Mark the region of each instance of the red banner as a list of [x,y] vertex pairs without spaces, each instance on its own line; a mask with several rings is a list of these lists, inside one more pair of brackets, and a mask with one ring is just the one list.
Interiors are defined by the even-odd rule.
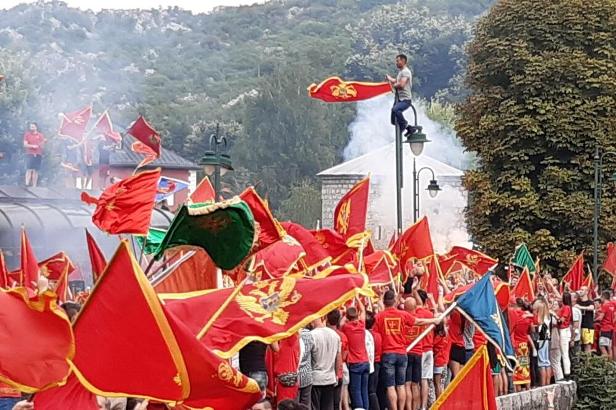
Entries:
[[368,200],[370,181],[369,177],[360,181],[356,184],[341,198],[336,207],[334,213],[334,230],[347,239],[354,235],[365,231],[366,219],[368,207]]
[[367,82],[345,81],[338,77],[330,77],[318,84],[313,83],[308,88],[309,96],[327,102],[348,102],[364,100],[388,93],[392,92],[391,85],[387,82],[375,83]]

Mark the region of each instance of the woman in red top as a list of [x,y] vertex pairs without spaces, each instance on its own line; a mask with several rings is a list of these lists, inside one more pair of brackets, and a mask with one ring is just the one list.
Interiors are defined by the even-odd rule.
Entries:
[[562,306],[557,313],[557,317],[559,330],[561,356],[562,360],[564,377],[568,378],[570,374],[570,366],[569,347],[571,339],[571,328],[572,310],[571,306],[572,302],[570,293],[566,292],[562,295]]
[[445,323],[441,323],[435,327],[434,332],[433,346],[434,362],[434,367],[433,371],[434,375],[434,380],[433,378],[436,398],[438,398],[443,391],[443,376],[446,376],[446,371],[451,341],[446,331]]
[[464,326],[466,321],[460,313],[455,309],[450,315],[449,328],[448,334],[451,342],[449,356],[449,365],[452,375],[452,380],[456,376],[462,367],[466,362],[464,341],[463,334]]
[[511,334],[512,338],[512,342],[518,364],[514,370],[513,381],[517,392],[526,389],[530,386],[531,379],[530,368],[530,355],[532,351],[532,341],[530,335],[534,321],[532,313],[530,311],[530,307],[526,305],[521,298],[516,301],[518,308],[509,308],[512,321],[510,325],[512,330]]

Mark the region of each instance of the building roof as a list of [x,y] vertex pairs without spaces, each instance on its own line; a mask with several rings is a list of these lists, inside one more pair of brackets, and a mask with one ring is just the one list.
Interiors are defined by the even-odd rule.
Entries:
[[[395,149],[395,143],[391,143],[373,151],[320,172],[316,176],[323,177],[362,176],[370,175],[387,177],[395,175],[395,164],[396,160]],[[460,179],[463,175],[463,171],[423,154],[416,158],[417,164],[417,170],[427,166],[432,169],[437,177],[449,179],[454,178]],[[412,165],[413,155],[408,147],[404,146],[403,152],[404,160],[404,174],[409,176],[412,171]]]
[[[143,155],[133,152],[130,147],[137,140],[129,135],[125,135],[122,144],[122,148],[111,152],[110,159],[110,166],[121,167],[136,167],[143,159]],[[159,158],[146,166],[145,168],[155,168],[159,167],[169,169],[200,170],[202,167],[195,163],[182,157],[174,152],[161,147],[161,154]]]

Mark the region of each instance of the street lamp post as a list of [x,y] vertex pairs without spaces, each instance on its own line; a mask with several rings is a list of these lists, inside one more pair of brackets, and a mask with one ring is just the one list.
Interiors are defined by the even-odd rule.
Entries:
[[[216,124],[216,133],[211,135],[209,143],[209,150],[205,152],[199,164],[203,165],[205,173],[209,176],[214,176],[214,189],[217,199],[221,190],[220,183],[220,178],[226,174],[226,172],[233,170],[231,159],[227,152],[227,141],[226,137],[220,135],[219,124]],[[222,150],[219,147],[224,146]]]
[[[396,176],[396,204],[397,232],[398,236],[402,234],[403,225],[402,204],[403,172],[403,143],[408,143],[412,152],[415,156],[421,155],[425,143],[429,141],[426,136],[422,131],[422,127],[417,124],[417,112],[412,103],[410,106],[414,115],[414,124],[411,128],[411,133],[404,142],[402,139],[402,134],[396,118],[394,117],[395,132]],[[395,103],[400,102],[396,91]]]
[[419,219],[419,187],[420,189],[419,177],[422,171],[426,170],[431,172],[432,178],[429,183],[427,189],[431,198],[435,198],[438,194],[441,189],[436,179],[434,171],[428,167],[423,167],[417,171],[416,166],[416,158],[413,158],[413,164],[414,196],[413,206],[414,212],[414,223]]
[[[600,153],[599,146],[595,145],[594,168],[595,173],[594,180],[594,202],[593,225],[593,280],[596,285],[598,282],[598,250],[599,246],[598,241],[598,235],[599,221],[601,209],[601,191],[603,180],[603,174],[602,170],[604,158],[609,155],[616,156],[616,152],[611,151]],[[616,173],[611,178],[612,181],[616,181]]]

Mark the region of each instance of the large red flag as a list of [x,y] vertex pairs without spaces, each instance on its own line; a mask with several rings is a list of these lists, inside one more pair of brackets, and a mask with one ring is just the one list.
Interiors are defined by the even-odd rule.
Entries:
[[442,279],[442,275],[439,264],[437,255],[433,255],[423,260],[423,263],[425,267],[425,272],[421,279],[421,287],[427,292],[433,295],[435,301],[438,300],[438,289]]
[[403,269],[410,259],[422,259],[433,255],[434,251],[427,217],[424,217],[405,231],[397,240],[393,248],[393,252],[398,259],[400,265]]
[[259,389],[255,382],[236,371],[225,361],[218,358],[195,338],[180,322],[162,306],[155,293],[130,251],[127,243],[123,241],[101,276],[75,324],[76,354],[73,362],[75,373],[81,382],[90,392],[109,397],[142,397],[168,403],[184,402],[192,407],[202,408],[207,405],[216,408],[247,408],[259,398]]
[[579,290],[584,284],[585,269],[584,268],[584,256],[582,252],[576,259],[570,269],[567,273],[562,279],[563,284],[568,285],[570,291],[574,292]]
[[377,83],[349,81],[347,82],[338,77],[330,77],[318,84],[313,83],[308,88],[309,96],[327,102],[347,102],[364,100],[388,93],[392,92],[391,85],[387,82]]
[[528,302],[532,302],[534,299],[534,286],[532,281],[527,267],[525,267],[520,276],[513,290],[513,295],[515,298],[519,298],[527,300]]
[[293,270],[298,271],[299,269],[298,262],[301,257],[305,255],[304,250],[298,241],[287,235],[282,240],[278,241],[255,253],[251,258],[246,271],[254,280],[260,280],[278,278],[290,274]]
[[[360,294],[373,295],[368,287],[368,278],[363,274],[342,274],[319,279],[300,279],[289,276],[278,279],[267,280],[232,288],[183,294],[159,294],[167,310],[181,320],[202,343],[213,348],[220,357],[227,358],[232,356],[248,343],[255,340],[270,343],[290,336],[313,320],[324,315]],[[210,325],[209,322],[215,313],[221,313]],[[203,334],[208,325],[212,327],[207,333]]]
[[114,131],[113,126],[107,110],[99,118],[93,128],[93,133],[104,136],[108,140],[115,143],[120,142],[122,138],[120,133]]
[[357,250],[349,246],[348,245],[344,237],[338,233],[330,229],[322,229],[320,230],[311,231],[314,237],[328,254],[332,259],[332,263],[339,265],[343,265],[353,261]]
[[84,137],[86,128],[92,113],[92,106],[88,106],[76,112],[61,114],[61,124],[58,133],[61,136],[69,138],[78,143],[82,141]]
[[306,254],[304,260],[309,267],[313,267],[322,264],[326,261],[331,259],[330,255],[327,251],[309,230],[296,223],[290,222],[282,222],[281,224],[288,234],[297,240],[302,246]]
[[607,252],[605,261],[602,268],[613,276],[616,276],[616,245],[611,242],[607,244]]
[[57,306],[55,293],[47,292],[30,297],[24,288],[0,290],[0,321],[2,328],[0,335],[0,381],[8,384],[24,392],[31,393],[58,385],[64,382],[70,371],[68,360],[72,358],[74,353],[74,341],[70,323],[63,310]]
[[215,202],[215,197],[216,197],[214,189],[208,177],[206,175],[197,186],[194,192],[190,193],[189,200],[194,203]]
[[53,388],[36,394],[34,399],[34,403],[36,410],[58,410],[63,409],[96,410],[100,410],[97,401],[96,395],[86,390],[73,373],[70,374],[65,385]]
[[105,268],[107,264],[106,260],[104,255],[100,249],[94,238],[86,228],[86,239],[89,255],[91,266],[93,281],[95,282],[102,273]]
[[259,228],[258,245],[253,250],[253,252],[264,248],[280,240],[286,236],[285,230],[272,214],[268,206],[265,202],[252,187],[249,187],[240,194],[240,198],[247,204],[252,212],[256,223],[258,223]]
[[161,145],[161,140],[159,134],[151,126],[145,119],[143,116],[140,116],[131,126],[126,132],[134,137],[144,145],[149,148],[154,155],[155,155],[157,159],[160,155]]
[[486,346],[484,344],[475,352],[471,358],[447,387],[431,408],[433,410],[465,410],[469,409],[486,410],[496,410],[497,408],[489,359]]
[[334,229],[346,239],[365,231],[370,181],[369,176],[357,183],[341,198],[336,207],[334,213]]
[[97,205],[92,218],[94,224],[102,230],[111,234],[118,234],[125,233],[147,235],[152,213],[154,207],[160,173],[160,168],[155,170],[145,171],[125,179],[106,188],[98,199],[97,199],[82,191],[81,198],[84,202]]
[[39,269],[38,263],[26,233],[25,229],[22,229],[21,236],[21,273],[20,284],[30,289],[37,289],[38,285]]
[[498,261],[478,251],[458,246],[454,246],[450,251],[447,256],[452,257],[457,261],[461,262],[479,275],[483,275],[498,262]]

